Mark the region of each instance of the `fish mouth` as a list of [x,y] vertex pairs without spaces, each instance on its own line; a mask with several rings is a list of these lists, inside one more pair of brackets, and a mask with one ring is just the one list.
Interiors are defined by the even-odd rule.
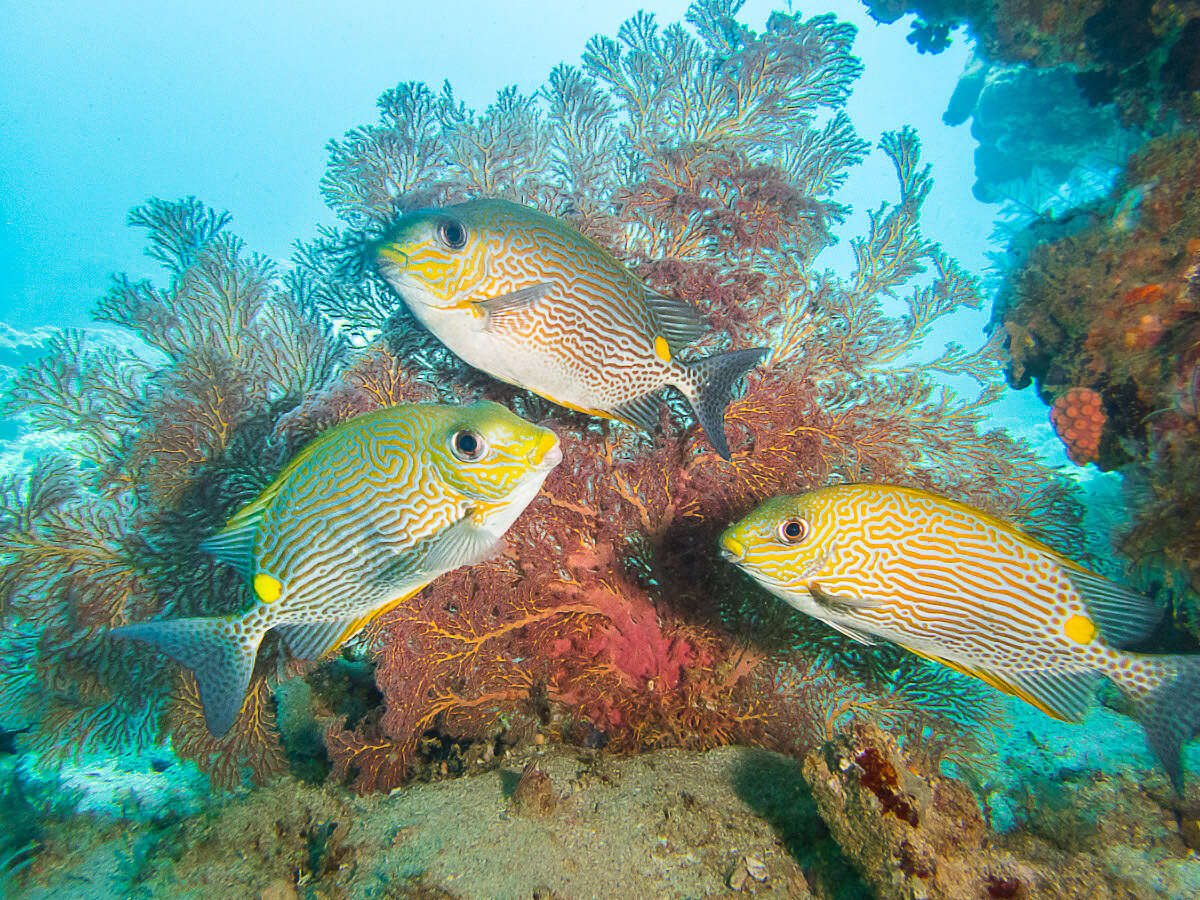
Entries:
[[556,435],[548,430],[542,437],[534,454],[534,465],[540,470],[550,471],[561,462],[563,457],[560,443]]
[[405,271],[409,266],[410,256],[392,245],[382,245],[376,251],[376,256],[380,269],[398,274]]
[[745,558],[745,547],[741,542],[729,535],[726,535],[721,537],[721,547],[720,552],[722,557],[727,561],[736,565],[741,565]]

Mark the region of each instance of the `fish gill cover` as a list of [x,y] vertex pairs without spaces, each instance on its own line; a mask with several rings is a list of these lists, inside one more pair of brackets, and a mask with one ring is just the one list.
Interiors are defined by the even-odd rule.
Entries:
[[[879,148],[895,166],[899,193],[870,211],[868,233],[852,240],[855,268],[846,278],[816,266],[848,212],[837,190],[869,151],[842,110],[861,67],[851,52],[854,29],[831,16],[772,15],[762,33],[737,23],[738,2],[697,2],[682,23],[662,28],[645,12],[587,46],[580,66],[560,65],[532,97],[506,88],[486,111],[468,110],[447,85],[402,84],[380,97],[380,119],[330,143],[323,195],[345,224],[301,245],[287,270],[246,250],[223,216],[195,200],[151,201],[130,214],[165,273],[162,285],[116,277],[95,318],[131,329],[145,346],[136,352],[92,347],[83,333],[62,332],[12,384],[4,406],[38,427],[71,433],[75,459],[50,461],[3,485],[0,722],[45,759],[166,742],[226,785],[268,777],[287,765],[271,689],[289,676],[304,675],[314,716],[333,772],[363,790],[390,789],[410,775],[424,735],[488,740],[541,727],[564,738],[623,751],[750,742],[798,754],[857,720],[881,720],[916,752],[937,760],[966,752],[1000,709],[987,689],[901,651],[857,648],[775,603],[715,556],[716,536],[766,497],[845,480],[885,481],[936,491],[1002,515],[1070,555],[1086,557],[1072,488],[1017,439],[981,424],[1003,386],[999,344],[927,350],[933,323],[980,300],[977,282],[920,231],[920,211],[933,182],[911,129],[885,134]],[[340,658],[316,666],[295,661],[269,637],[235,726],[219,741],[208,735],[191,675],[150,650],[101,636],[114,625],[163,617],[234,614],[252,602],[247,585],[197,548],[320,431],[361,412],[404,401],[466,401],[485,395],[560,433],[565,458],[511,532],[504,556],[445,576],[368,627]],[[770,343],[774,349],[726,415],[733,464],[714,454],[685,413],[663,414],[657,438],[566,411],[466,368],[419,326],[358,257],[400,213],[476,197],[502,197],[558,215],[613,252],[654,290],[692,302],[710,328],[691,353]],[[937,384],[938,374],[973,377],[980,393],[963,399]],[[378,693],[361,690],[362,659],[370,660]]]

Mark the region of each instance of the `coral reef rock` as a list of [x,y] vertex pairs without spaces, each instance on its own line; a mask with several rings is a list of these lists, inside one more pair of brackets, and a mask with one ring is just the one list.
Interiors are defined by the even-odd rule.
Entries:
[[[988,833],[973,794],[962,782],[949,778],[923,776],[913,772],[897,748],[874,725],[862,725],[847,736],[839,736],[805,758],[802,770],[822,815],[836,840],[882,897],[911,898],[960,898],[986,896],[997,885],[1026,884],[1030,874],[1013,860],[984,850]],[[991,896],[1019,896],[994,892]]]
[[[670,749],[628,758],[554,745],[513,754],[498,769],[470,777],[412,785],[394,793],[357,796],[334,786],[312,787],[287,776],[182,820],[138,824],[120,832],[110,823],[81,819],[42,833],[39,850],[11,887],[22,897],[89,896],[414,898],[691,897],[866,898],[869,893],[829,837],[807,793],[797,761],[765,750],[729,747],[702,753]],[[546,796],[553,797],[552,815],[543,815]],[[124,861],[114,859],[114,848],[123,848]]]
[[[993,833],[967,783],[914,764],[881,729],[866,723],[834,738],[806,757],[802,770],[817,806],[835,841],[881,898],[1089,898],[1147,898],[1196,896],[1196,873],[1168,809],[1130,782],[1109,779],[1078,785],[1060,785],[1061,774],[1026,792],[1028,817],[1012,831]],[[1097,821],[1106,817],[1096,810],[1120,810],[1111,823],[1099,822],[1085,828],[1086,812]]]

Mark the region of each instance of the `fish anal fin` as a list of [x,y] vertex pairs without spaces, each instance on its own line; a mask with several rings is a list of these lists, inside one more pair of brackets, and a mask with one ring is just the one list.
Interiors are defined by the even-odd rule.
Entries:
[[1105,642],[1114,647],[1123,647],[1144,639],[1156,628],[1165,613],[1163,607],[1143,594],[1084,569],[1071,565],[1062,570],[1085,604]]
[[1068,672],[1054,670],[1002,671],[983,668],[948,659],[904,645],[910,652],[948,667],[962,674],[976,678],[1000,691],[1030,704],[1051,718],[1070,723],[1077,723],[1083,718],[1096,686],[1103,676],[1095,670]]
[[303,623],[296,623],[276,626],[275,630],[283,640],[292,656],[299,659],[312,660],[322,659],[334,652],[346,638],[342,636],[356,619],[353,618]]
[[656,432],[659,424],[659,414],[661,402],[656,392],[652,392],[632,399],[613,408],[609,414],[613,417],[634,427],[650,433]]
[[286,644],[293,657],[300,659],[319,660],[327,657],[378,617],[390,611],[420,591],[426,584],[422,583],[360,616],[354,616],[333,620],[281,625],[275,628]]
[[704,331],[699,311],[684,300],[647,291],[644,295],[644,300],[656,327],[656,336],[661,335],[667,342],[673,355],[678,353],[683,347],[698,339]]

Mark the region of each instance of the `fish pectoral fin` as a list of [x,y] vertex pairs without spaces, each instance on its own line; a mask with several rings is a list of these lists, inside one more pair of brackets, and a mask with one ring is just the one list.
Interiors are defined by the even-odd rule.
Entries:
[[260,510],[255,514],[247,516],[217,532],[199,543],[199,548],[231,566],[248,580],[253,577],[255,568],[253,557],[254,539],[265,510]]
[[635,398],[613,408],[610,413],[615,418],[641,430],[652,433],[657,432],[659,421],[660,399],[655,391]]
[[811,595],[816,602],[830,610],[843,613],[874,609],[884,606],[889,601],[879,598],[859,597],[848,595],[835,595],[826,591],[817,584],[810,584],[809,589]]
[[477,564],[498,554],[504,548],[503,540],[489,531],[474,524],[472,514],[468,514],[433,539],[422,560],[422,569],[428,573],[441,573],[464,566]]
[[474,306],[484,313],[484,321],[483,330],[489,331],[502,322],[505,315],[509,315],[529,309],[546,297],[554,285],[549,282],[541,282],[494,297],[473,302]]
[[684,300],[655,293],[647,290],[644,296],[644,301],[654,320],[658,332],[667,341],[673,356],[683,347],[699,338],[703,332],[699,311]]

